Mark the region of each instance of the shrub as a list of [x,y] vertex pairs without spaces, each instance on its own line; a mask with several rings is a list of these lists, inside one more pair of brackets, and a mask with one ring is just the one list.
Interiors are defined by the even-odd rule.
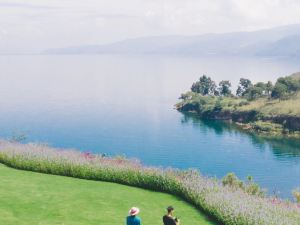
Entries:
[[216,111],[221,111],[222,109],[221,99],[219,97],[218,100],[216,102],[213,110]]
[[241,106],[248,105],[250,104],[249,101],[242,101],[238,104],[241,108]]
[[292,193],[297,203],[300,203],[300,190],[299,189],[295,189]]
[[253,129],[259,132],[265,132],[269,133],[271,132],[278,133],[282,133],[283,131],[283,126],[280,124],[278,124],[266,121],[255,121],[257,122],[253,122],[249,125],[251,125]]
[[243,182],[237,178],[237,176],[233,173],[228,173],[224,178],[223,176],[222,183],[225,186],[229,185],[230,187],[241,188],[243,187]]
[[253,182],[253,180],[251,176],[248,176],[247,178],[247,182],[245,183],[241,180],[233,173],[229,173],[224,177],[222,179],[222,184],[225,186],[229,186],[232,188],[236,189],[240,189],[251,195],[263,196],[265,195],[265,191],[261,189],[259,185]]

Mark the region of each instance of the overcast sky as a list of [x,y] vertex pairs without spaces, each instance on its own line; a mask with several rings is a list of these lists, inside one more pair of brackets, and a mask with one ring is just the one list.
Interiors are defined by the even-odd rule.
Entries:
[[34,52],[53,47],[60,47],[87,44],[100,44],[135,37],[153,35],[166,35],[175,34],[188,35],[208,33],[216,33],[236,31],[249,31],[289,24],[300,23],[300,0],[22,0],[0,0],[0,53],[27,52]]

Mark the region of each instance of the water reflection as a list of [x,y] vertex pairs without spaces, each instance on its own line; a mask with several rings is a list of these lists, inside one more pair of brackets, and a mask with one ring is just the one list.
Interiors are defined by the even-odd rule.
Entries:
[[295,138],[263,136],[248,132],[238,127],[232,123],[224,121],[204,120],[200,119],[197,115],[190,113],[181,113],[184,115],[181,119],[181,124],[192,124],[196,128],[201,130],[201,132],[210,131],[214,131],[215,134],[221,136],[225,134],[223,133],[228,133],[232,135],[241,135],[249,138],[254,146],[257,146],[258,151],[264,151],[267,149],[271,149],[274,156],[279,160],[300,163],[300,140]]
[[300,169],[298,144],[291,141],[269,140],[241,132],[232,126],[221,122],[201,121],[196,118],[183,116],[171,107],[178,101],[179,94],[189,89],[190,85],[204,73],[210,75],[217,81],[227,78],[235,85],[240,77],[244,76],[254,81],[275,80],[278,76],[288,74],[300,70],[298,61],[288,61],[229,58],[160,57],[156,56],[143,57],[107,55],[74,55],[70,56],[0,56],[1,75],[0,90],[0,138],[10,137],[15,130],[28,134],[28,141],[48,143],[54,147],[73,148],[111,155],[125,155],[131,158],[139,158],[145,165],[182,168],[196,168],[206,175],[221,177],[232,171],[242,178],[251,175],[265,187],[285,191],[285,196],[289,195],[292,188],[299,186]]

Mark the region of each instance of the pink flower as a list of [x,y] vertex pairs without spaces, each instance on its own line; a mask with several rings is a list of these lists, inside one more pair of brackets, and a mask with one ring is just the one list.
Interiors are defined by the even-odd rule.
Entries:
[[83,155],[84,158],[89,159],[94,159],[95,157],[92,153],[88,152],[84,152]]

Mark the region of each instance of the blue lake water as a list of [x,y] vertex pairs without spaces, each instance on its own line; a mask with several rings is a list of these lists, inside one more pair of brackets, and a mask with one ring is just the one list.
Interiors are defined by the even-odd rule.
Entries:
[[230,172],[235,172],[241,179],[251,174],[257,182],[269,189],[270,193],[280,191],[282,197],[290,197],[290,191],[296,187],[300,187],[300,142],[282,139],[267,139],[241,132],[224,122],[202,121],[194,117],[184,115],[176,111],[173,106],[178,100],[180,93],[188,90],[192,83],[203,74],[207,74],[217,81],[228,78],[235,86],[240,77],[247,77],[254,81],[274,80],[279,76],[286,75],[300,70],[299,62],[291,60],[247,59],[229,58],[225,59],[177,57],[101,55],[79,56],[0,56],[0,137],[5,138],[24,133],[28,136],[27,141],[43,142],[58,147],[76,148],[80,150],[139,158],[144,164],[167,167],[188,168],[198,168],[205,175],[221,177]]

